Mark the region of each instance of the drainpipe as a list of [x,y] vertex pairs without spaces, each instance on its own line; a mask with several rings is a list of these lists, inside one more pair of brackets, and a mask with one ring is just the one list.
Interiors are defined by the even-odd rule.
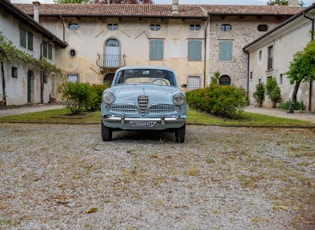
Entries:
[[[310,90],[309,99],[309,111],[311,111],[312,101],[312,92],[313,88],[312,85],[313,81],[311,80],[310,79],[309,92]],[[306,16],[305,12],[303,12],[303,16],[308,19],[312,21],[311,37],[311,41],[315,40],[314,39],[314,19],[310,18],[311,17]]]
[[246,88],[246,93],[249,100],[249,83],[250,73],[249,69],[250,70],[249,66],[250,62],[250,54],[247,50],[243,50],[245,54],[246,52],[247,56],[247,81],[246,85],[247,84],[246,86],[247,90]]
[[210,20],[211,15],[208,15],[208,17],[204,33],[204,88],[206,88],[206,78],[207,62],[207,31]]
[[63,40],[65,43],[65,27],[62,17],[62,15],[59,16],[59,17],[61,21],[63,28]]

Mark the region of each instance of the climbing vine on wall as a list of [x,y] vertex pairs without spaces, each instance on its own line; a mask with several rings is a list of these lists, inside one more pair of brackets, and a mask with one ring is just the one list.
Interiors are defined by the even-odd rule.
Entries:
[[50,63],[43,58],[37,59],[35,58],[31,55],[15,47],[12,42],[8,40],[3,36],[1,32],[0,33],[0,62],[2,62],[5,60],[11,63],[15,60],[16,61],[21,62],[24,66],[36,68],[43,70],[43,71],[60,73],[60,75],[62,71],[54,65]]

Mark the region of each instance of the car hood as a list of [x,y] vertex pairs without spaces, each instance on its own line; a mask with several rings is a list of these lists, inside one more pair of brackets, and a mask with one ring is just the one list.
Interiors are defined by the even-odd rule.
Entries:
[[149,98],[149,103],[151,104],[155,102],[164,103],[173,103],[173,97],[172,97],[175,93],[180,91],[180,89],[176,87],[172,86],[165,86],[145,84],[137,84],[133,85],[127,85],[115,86],[109,89],[107,89],[114,93],[116,99],[114,103],[128,103],[128,102],[132,103],[137,101],[138,96],[142,95],[144,96],[148,96]]

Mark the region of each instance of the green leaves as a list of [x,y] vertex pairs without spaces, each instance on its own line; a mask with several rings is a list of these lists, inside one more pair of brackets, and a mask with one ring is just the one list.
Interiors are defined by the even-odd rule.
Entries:
[[204,111],[209,112],[215,115],[226,118],[236,118],[243,110],[243,108],[248,104],[246,93],[244,89],[233,86],[220,85],[216,84],[213,84],[208,87],[204,89],[199,89],[186,92],[186,98],[189,105],[195,108],[200,109]]
[[44,71],[51,72],[53,71],[61,74],[62,70],[58,68],[54,65],[50,63],[43,58],[39,59],[39,60],[34,57],[31,55],[15,47],[12,42],[7,40],[2,34],[0,31],[0,61],[4,61],[5,60],[11,63],[15,61],[21,62],[24,66],[30,66],[34,68],[42,69]]
[[303,51],[300,51],[296,53],[295,54],[292,61],[290,62],[289,71],[285,74],[287,74],[289,78],[291,83],[305,81],[315,80],[315,41],[310,41],[304,49]]

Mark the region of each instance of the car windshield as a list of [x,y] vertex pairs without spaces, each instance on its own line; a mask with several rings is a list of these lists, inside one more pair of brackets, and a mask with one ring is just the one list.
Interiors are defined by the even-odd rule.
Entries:
[[176,82],[174,73],[170,71],[166,70],[152,69],[127,69],[119,72],[116,77],[115,84],[145,84],[143,83],[150,84],[164,85],[171,86],[176,86]]

